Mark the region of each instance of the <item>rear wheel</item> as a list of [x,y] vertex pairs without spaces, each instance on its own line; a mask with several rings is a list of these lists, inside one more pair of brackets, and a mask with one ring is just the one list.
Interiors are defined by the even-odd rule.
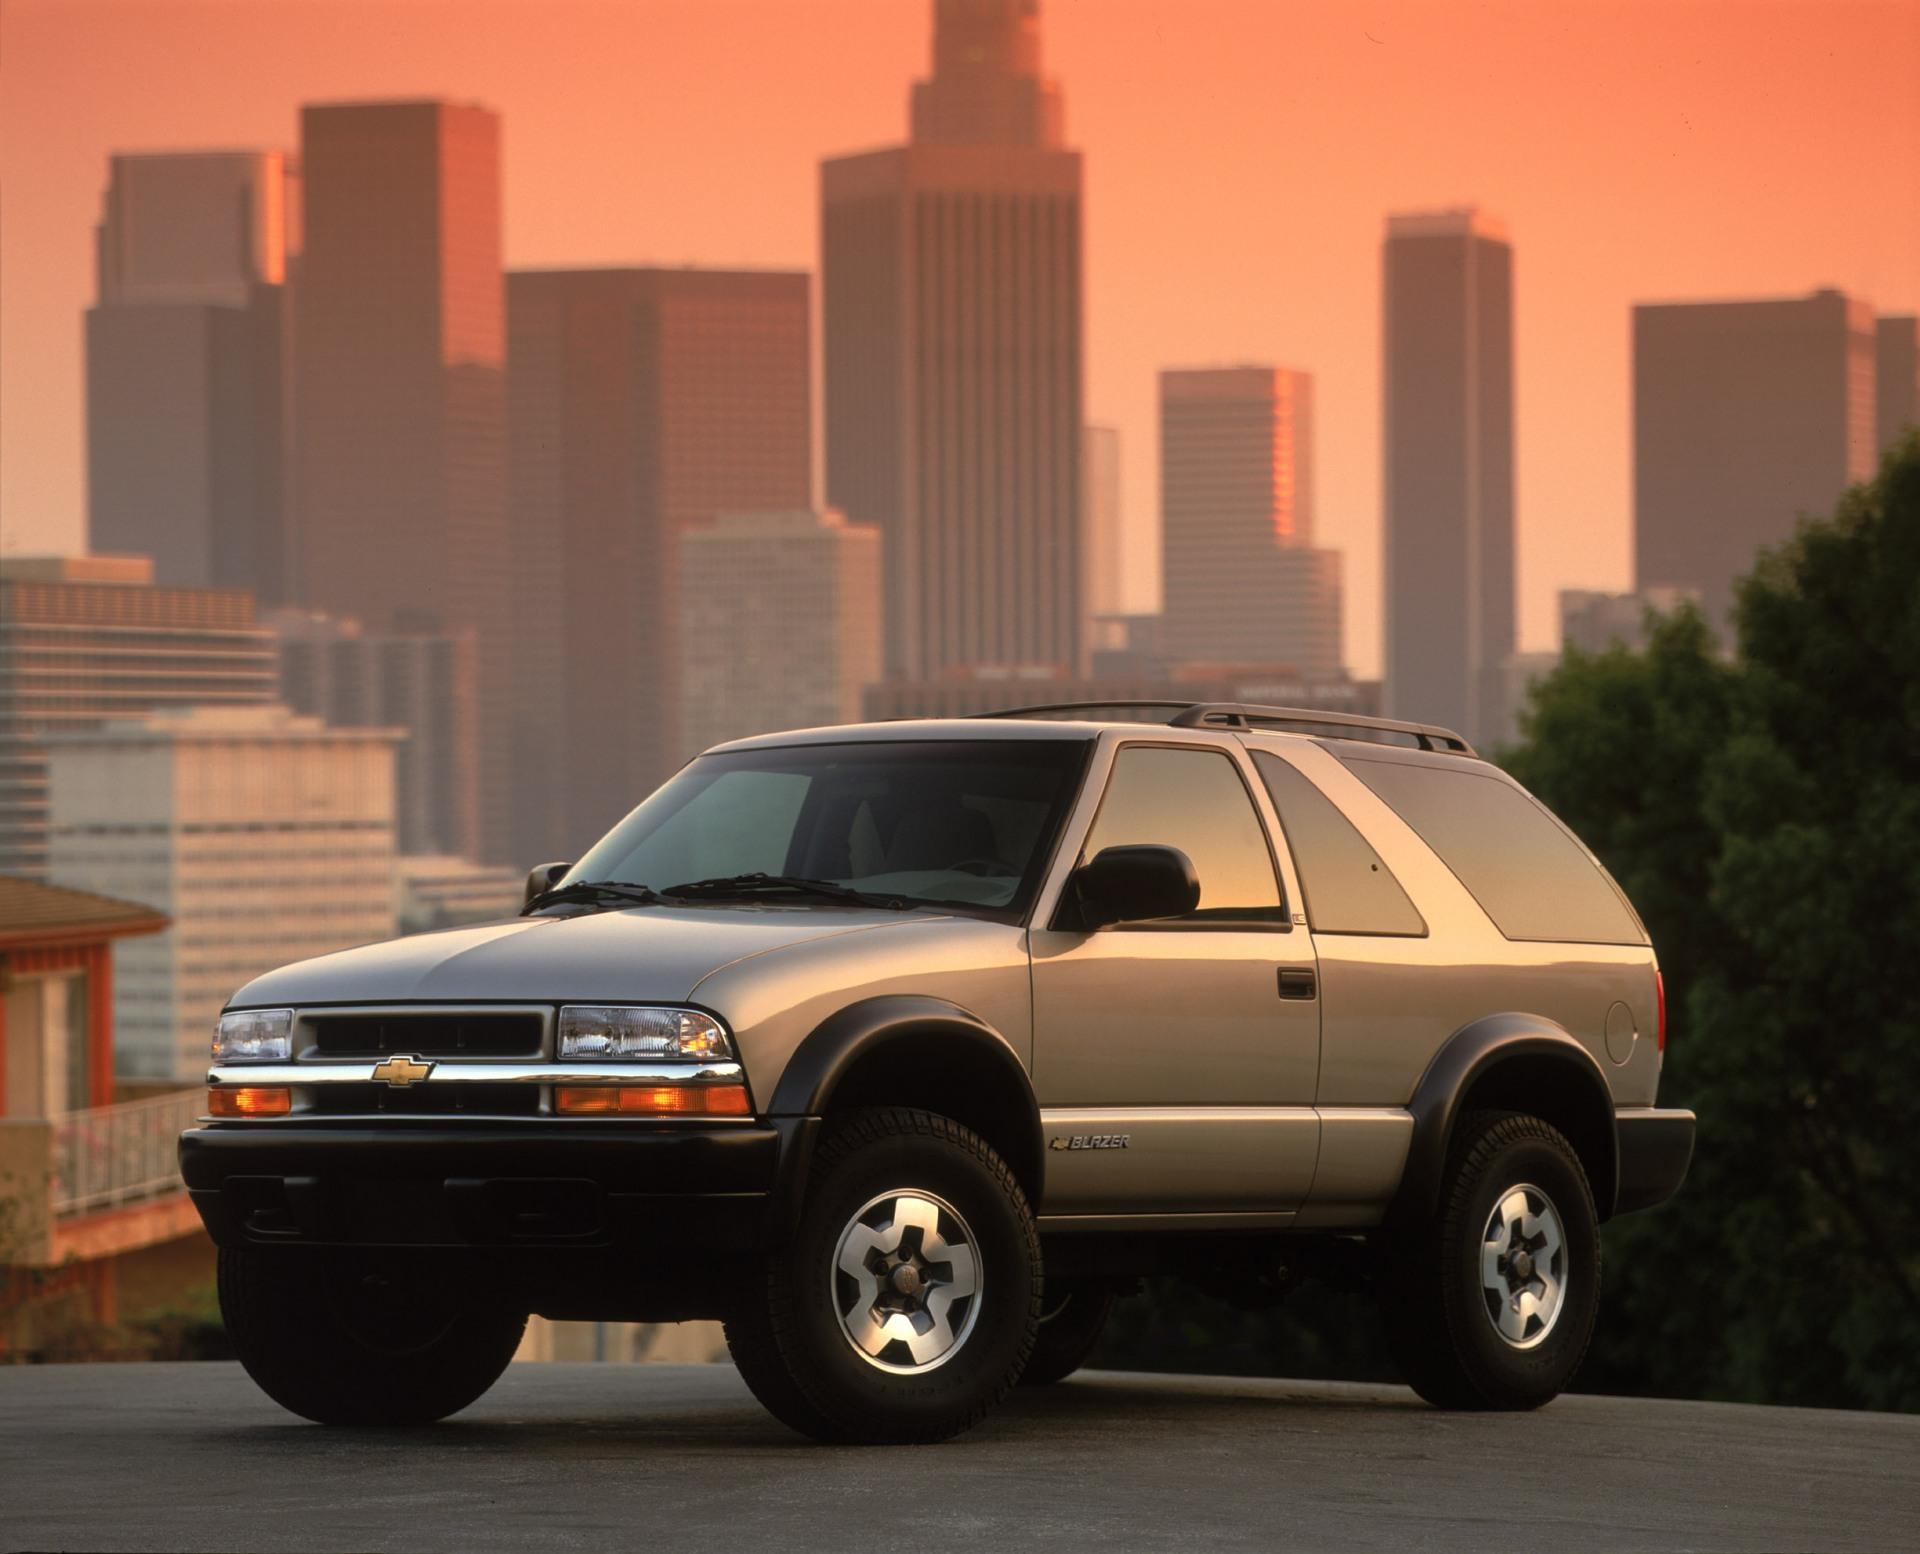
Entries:
[[416,1425],[432,1422],[465,1408],[486,1392],[510,1362],[524,1331],[528,1311],[508,1295],[485,1287],[475,1271],[443,1255],[312,1249],[221,1249],[218,1264],[218,1292],[223,1317],[238,1357],[251,1378],[281,1406],[317,1423],[337,1425]]
[[1405,1378],[1422,1397],[1440,1407],[1467,1409],[1531,1409],[1551,1400],[1569,1385],[1587,1351],[1599,1307],[1600,1241],[1590,1187],[1577,1154],[1563,1135],[1541,1119],[1526,1114],[1481,1112],[1462,1118],[1452,1150],[1438,1214],[1432,1224],[1414,1228],[1392,1249],[1385,1292],[1390,1349]]
[[1087,1362],[1104,1331],[1116,1298],[1112,1288],[1086,1282],[1047,1280],[1034,1348],[1020,1379],[1020,1386],[1048,1386],[1070,1376]]
[[769,1411],[796,1430],[825,1441],[887,1443],[941,1440],[975,1424],[1011,1388],[1031,1350],[1041,1290],[1039,1244],[1025,1196],[1004,1162],[983,1140],[951,1120],[921,1111],[875,1108],[840,1120],[819,1147],[799,1225],[726,1320],[728,1347],[745,1381]]

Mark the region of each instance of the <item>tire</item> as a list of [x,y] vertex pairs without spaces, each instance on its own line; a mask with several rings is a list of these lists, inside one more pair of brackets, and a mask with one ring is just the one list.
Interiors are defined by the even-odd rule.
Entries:
[[1508,1111],[1467,1114],[1456,1129],[1435,1222],[1409,1230],[1390,1250],[1384,1294],[1389,1349],[1404,1378],[1423,1399],[1444,1409],[1525,1410],[1540,1407],[1568,1387],[1585,1356],[1598,1312],[1601,1266],[1597,1218],[1585,1170],[1567,1138],[1540,1118]]
[[325,1425],[423,1425],[468,1407],[496,1381],[517,1349],[527,1321],[526,1307],[481,1287],[479,1276],[446,1256],[307,1249],[221,1249],[218,1260],[218,1292],[222,1316],[244,1369],[269,1397],[297,1415]]
[[1029,1205],[1011,1171],[988,1144],[950,1119],[914,1109],[856,1111],[835,1123],[818,1148],[797,1227],[725,1320],[728,1348],[745,1382],[767,1409],[791,1428],[825,1442],[885,1444],[938,1441],[967,1430],[1005,1396],[1032,1351],[1042,1289],[1039,1245]]
[[1084,1366],[1102,1336],[1116,1298],[1112,1289],[1096,1284],[1047,1282],[1034,1347],[1018,1383],[1024,1387],[1045,1387],[1065,1379]]

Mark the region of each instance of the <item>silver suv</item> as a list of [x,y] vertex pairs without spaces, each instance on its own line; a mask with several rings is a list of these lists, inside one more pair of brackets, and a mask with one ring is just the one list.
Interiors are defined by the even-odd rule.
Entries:
[[1616,885],[1566,827],[1453,733],[1420,725],[1239,705],[1036,708],[985,719],[842,727],[736,741],[693,760],[574,864],[535,869],[521,916],[328,955],[262,976],[236,994],[216,1033],[207,1122],[181,1139],[182,1171],[220,1252],[221,1307],[245,1368],[283,1406],[322,1423],[423,1423],[467,1406],[500,1375],[532,1311],[555,1319],[722,1320],[739,1372],[775,1416],[825,1441],[913,1441],[945,1438],[973,1424],[1015,1384],[1058,1381],[1088,1358],[1117,1293],[1151,1272],[1251,1295],[1314,1273],[1378,1294],[1397,1362],[1420,1395],[1446,1408],[1534,1408],[1564,1389],[1586,1351],[1599,1306],[1601,1221],[1672,1196],[1693,1152],[1694,1116],[1654,1107],[1664,1041],[1663,987],[1646,931]]

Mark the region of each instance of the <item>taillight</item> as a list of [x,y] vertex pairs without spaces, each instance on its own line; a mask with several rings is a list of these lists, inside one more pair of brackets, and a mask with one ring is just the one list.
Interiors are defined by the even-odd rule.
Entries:
[[1657,1041],[1657,1051],[1663,1054],[1665,1049],[1667,1033],[1667,1013],[1663,974],[1656,968]]

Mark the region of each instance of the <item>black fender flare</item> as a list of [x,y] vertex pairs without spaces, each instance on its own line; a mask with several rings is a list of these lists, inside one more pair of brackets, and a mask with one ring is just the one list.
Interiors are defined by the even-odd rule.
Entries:
[[821,1021],[800,1043],[786,1063],[764,1112],[782,1139],[768,1224],[774,1238],[793,1223],[802,1199],[821,1120],[841,1083],[863,1060],[897,1044],[936,1037],[978,1052],[1000,1073],[1020,1137],[1010,1166],[1030,1188],[1031,1200],[1038,1204],[1045,1170],[1039,1109],[1025,1064],[1003,1034],[972,1011],[950,1001],[927,995],[898,994],[873,997],[846,1006]]
[[1419,1081],[1408,1106],[1415,1122],[1401,1185],[1389,1215],[1390,1225],[1426,1221],[1438,1210],[1447,1158],[1465,1095],[1485,1076],[1517,1060],[1545,1060],[1564,1070],[1575,1086],[1583,1110],[1591,1109],[1593,1128],[1586,1153],[1599,1157],[1588,1162],[1590,1182],[1599,1219],[1611,1218],[1617,1190],[1618,1158],[1612,1090],[1594,1055],[1563,1028],[1537,1016],[1508,1013],[1484,1017],[1459,1029],[1441,1046]]

